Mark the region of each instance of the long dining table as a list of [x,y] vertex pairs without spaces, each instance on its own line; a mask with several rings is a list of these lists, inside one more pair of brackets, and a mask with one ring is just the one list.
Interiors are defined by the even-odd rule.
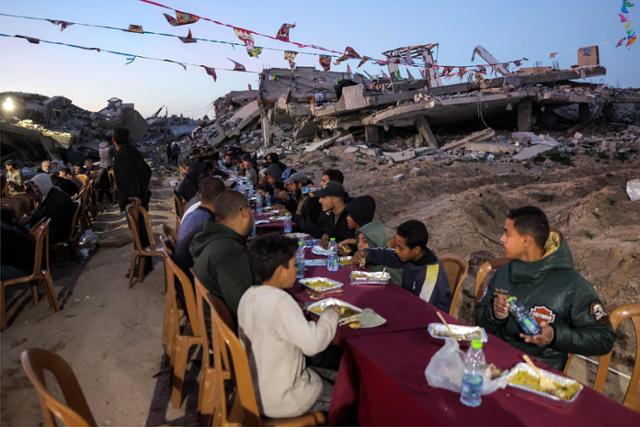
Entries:
[[[430,337],[427,328],[429,323],[438,321],[438,311],[451,323],[461,323],[398,285],[350,285],[349,272],[359,269],[354,266],[341,267],[337,272],[330,272],[323,264],[306,267],[305,277],[325,277],[343,282],[342,292],[336,295],[329,295],[362,308],[371,308],[387,320],[385,324],[375,328],[354,329],[340,325],[333,342],[344,349],[334,388],[328,422],[333,425],[609,425],[640,425],[640,415],[586,386],[574,402],[569,403],[559,402],[508,386],[482,398],[482,405],[477,408],[465,407],[459,400],[459,393],[429,386],[425,376],[425,370],[431,358],[442,346],[444,341]],[[497,337],[490,335],[484,349],[487,361],[502,369],[508,369],[522,361],[522,353]],[[313,301],[304,288],[297,282],[289,292],[303,305]],[[307,258],[316,259],[321,258],[306,250]]]

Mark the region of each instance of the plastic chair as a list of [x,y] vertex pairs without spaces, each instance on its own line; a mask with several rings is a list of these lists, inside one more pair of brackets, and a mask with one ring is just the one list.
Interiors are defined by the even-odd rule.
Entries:
[[170,248],[172,254],[176,247],[177,243],[178,236],[176,231],[172,228],[166,224],[162,224],[162,228],[164,240],[166,247]]
[[[130,204],[126,208],[127,219],[132,236],[133,246],[133,250],[130,264],[128,272],[129,276],[129,288],[132,288],[134,284],[134,273],[136,262],[139,264],[137,279],[140,284],[144,281],[144,268],[147,257],[164,257],[163,245],[161,239],[153,231],[147,211],[141,206]],[[138,218],[142,215],[145,228],[149,241],[149,245],[145,247],[142,246],[139,235],[139,227]]]
[[510,261],[506,258],[497,258],[485,262],[481,264],[476,275],[475,286],[475,301],[477,304],[481,300],[484,295],[484,292],[487,285],[487,280],[489,273],[492,273]]
[[[216,363],[212,358],[215,348],[219,348],[219,338],[215,337],[213,328],[207,331],[205,315],[205,303],[209,307],[208,312],[216,311],[229,328],[235,329],[231,313],[222,300],[209,292],[200,280],[195,278],[196,299],[197,313],[203,339],[203,353],[199,384],[198,405],[197,409],[202,425],[212,424],[205,421],[210,418],[212,422],[218,417],[215,425],[219,425],[221,417],[220,408],[224,407],[226,412],[226,402],[223,388],[219,390],[219,375],[223,381],[231,378],[228,370],[229,364],[227,354],[222,354],[220,362]],[[221,367],[225,366],[226,370]]]
[[[44,281],[45,292],[54,311],[58,312],[58,307],[56,295],[54,290],[52,277],[50,272],[49,259],[49,239],[48,230],[50,219],[47,218],[40,221],[34,226],[30,232],[35,241],[35,249],[34,266],[31,275],[0,281],[0,330],[4,330],[6,326],[5,288],[12,285],[37,281]],[[35,305],[39,302],[38,289],[36,284],[31,283],[32,296]]]
[[[609,318],[614,332],[616,331],[620,324],[626,320],[632,320],[634,327],[636,343],[635,361],[632,372],[631,378],[624,397],[623,404],[628,407],[636,411],[640,412],[640,397],[639,393],[640,381],[640,345],[637,340],[640,340],[640,304],[624,304],[611,311]],[[599,362],[593,389],[599,392],[603,392],[612,356],[613,351],[599,357]],[[567,375],[568,370],[573,358],[573,354],[570,354],[563,373]]]
[[[171,402],[174,408],[180,408],[182,401],[182,391],[190,349],[194,346],[204,346],[203,336],[197,313],[195,296],[193,286],[189,278],[173,260],[168,253],[164,256],[167,287],[167,301],[169,319],[167,324],[168,336],[167,346],[172,372],[171,380],[172,390]],[[182,291],[186,308],[187,321],[181,331],[180,322],[182,314],[177,302],[176,293],[178,289]]]
[[[233,397],[231,410],[226,413],[226,419],[222,417],[220,424],[216,424],[215,413],[214,414],[214,425],[221,425],[237,424],[244,425],[272,425],[303,426],[325,424],[326,420],[323,413],[319,411],[302,415],[298,417],[279,419],[262,418],[259,412],[247,354],[236,334],[229,328],[214,307],[211,311],[212,317],[212,327],[219,338],[220,346],[214,346],[214,363],[218,364],[222,360],[221,356],[227,351],[230,356],[230,371],[231,383],[235,386],[235,390],[229,395]],[[217,375],[218,383],[215,391],[225,390],[222,375]],[[224,374],[225,365],[221,365]]]
[[[22,367],[30,381],[36,389],[42,410],[45,425],[55,427],[56,425],[55,418],[59,419],[68,426],[97,426],[96,422],[87,403],[81,388],[73,371],[64,359],[56,354],[40,348],[33,348],[22,352],[21,359]],[[45,371],[51,372],[56,379],[67,403],[61,402],[51,395],[47,389],[45,379]]]
[[452,297],[449,314],[457,318],[460,308],[460,300],[463,282],[467,275],[469,266],[467,261],[460,257],[454,254],[445,254],[439,257],[444,267],[451,291]]

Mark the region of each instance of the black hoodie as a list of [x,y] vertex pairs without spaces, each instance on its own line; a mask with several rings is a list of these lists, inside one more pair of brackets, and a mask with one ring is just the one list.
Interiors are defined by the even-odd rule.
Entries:
[[246,290],[253,285],[253,278],[246,246],[246,237],[242,236],[233,230],[221,224],[207,221],[204,226],[202,231],[194,236],[189,249],[194,259],[193,272],[210,292],[222,299],[235,316],[240,299]]

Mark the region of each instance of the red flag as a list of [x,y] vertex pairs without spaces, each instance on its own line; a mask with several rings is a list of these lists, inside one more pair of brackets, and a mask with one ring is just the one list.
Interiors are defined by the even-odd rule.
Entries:
[[333,58],[329,55],[319,55],[319,62],[322,67],[325,71],[329,71],[331,67],[331,58]]
[[289,33],[290,29],[295,27],[297,25],[295,24],[290,24],[284,23],[280,28],[276,36],[276,39],[287,42],[289,42]]
[[167,14],[163,14],[170,25],[174,26],[178,26],[191,24],[197,22],[200,18],[196,15],[191,14],[178,11],[175,11],[176,16],[175,18]]
[[347,46],[342,56],[338,58],[335,62],[336,65],[338,65],[342,62],[348,59],[359,59],[362,57],[351,47]]
[[245,66],[229,58],[228,58],[230,61],[234,63],[234,71],[238,71],[245,72],[246,70]]
[[459,67],[458,77],[463,78],[467,71],[467,67]]
[[195,43],[198,41],[194,39],[193,39],[191,30],[189,29],[188,33],[186,37],[179,37],[180,40],[184,43]]
[[634,34],[634,35],[627,38],[627,42],[625,46],[625,47],[629,47],[634,44],[637,40],[637,35]]
[[214,68],[208,67],[203,65],[202,67],[204,68],[206,73],[213,78],[214,82],[217,81],[217,76],[216,72]]

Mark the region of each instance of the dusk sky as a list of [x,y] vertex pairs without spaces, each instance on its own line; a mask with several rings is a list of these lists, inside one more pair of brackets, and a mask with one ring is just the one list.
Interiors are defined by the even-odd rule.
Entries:
[[[620,2],[615,0],[463,1],[315,1],[234,1],[160,0],[164,4],[189,12],[260,32],[275,35],[281,24],[286,22],[298,24],[291,31],[291,40],[314,44],[341,51],[349,45],[361,54],[380,58],[382,51],[408,45],[440,42],[438,63],[445,65],[469,65],[472,51],[477,44],[483,45],[501,61],[528,57],[524,66],[533,66],[537,61],[550,66],[549,52],[557,51],[560,66],[565,69],[576,63],[577,48],[600,43],[601,64],[607,67],[607,75],[590,80],[622,87],[640,87],[640,42],[630,48],[614,48],[616,41],[626,34],[618,18]],[[166,104],[170,113],[198,117],[211,112],[211,102],[229,91],[246,89],[248,83],[257,88],[258,74],[219,71],[216,83],[200,68],[183,69],[174,64],[139,59],[126,66],[126,57],[45,44],[30,44],[24,39],[0,37],[3,65],[0,71],[0,91],[17,91],[66,96],[82,107],[94,112],[106,106],[106,100],[114,96],[133,103],[145,117]],[[177,39],[78,26],[72,26],[61,32],[59,27],[49,23],[0,16],[0,32],[11,35],[18,34],[56,41],[217,67],[232,67],[229,57],[255,72],[270,67],[287,67],[281,52],[264,51],[259,59],[249,58],[244,48],[203,42],[184,44]],[[145,30],[163,32],[185,36],[189,27],[194,36],[237,42],[233,30],[202,20],[190,26],[171,27],[161,13],[173,13],[135,0],[0,0],[0,12],[5,13],[127,28],[129,24],[141,24]],[[256,45],[297,50],[296,46],[255,36]],[[295,62],[300,66],[318,66],[318,56],[298,55]],[[640,32],[640,8],[640,3],[629,10],[633,26]],[[372,74],[379,73],[380,67],[370,64],[362,67]],[[331,69],[345,71],[347,62]],[[356,71],[357,59],[348,62]]]

